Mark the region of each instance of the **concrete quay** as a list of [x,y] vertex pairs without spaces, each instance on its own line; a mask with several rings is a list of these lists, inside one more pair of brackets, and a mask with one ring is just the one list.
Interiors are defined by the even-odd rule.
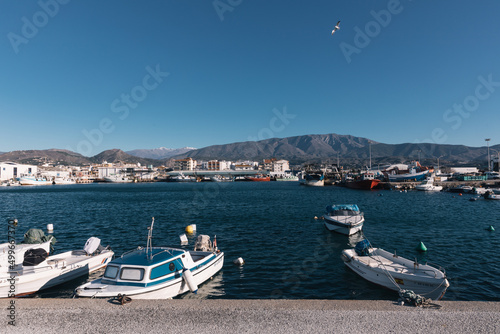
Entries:
[[112,300],[98,299],[26,299],[14,299],[15,326],[8,324],[10,312],[11,300],[0,300],[0,306],[3,312],[0,333],[68,333],[72,334],[81,333],[228,333],[390,333],[500,333],[500,302],[475,302],[443,301],[437,302],[442,308],[419,308],[405,305],[401,306],[392,301],[380,300],[224,300],[177,299],[173,300],[134,300],[126,305],[115,304]]

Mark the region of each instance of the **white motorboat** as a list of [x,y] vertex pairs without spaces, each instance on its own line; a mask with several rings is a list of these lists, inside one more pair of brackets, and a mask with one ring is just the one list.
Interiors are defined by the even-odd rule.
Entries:
[[316,172],[306,173],[304,177],[305,181],[305,185],[310,186],[324,186],[324,176],[323,172],[319,171],[320,172]]
[[133,179],[130,178],[124,174],[116,174],[106,177],[102,178],[105,182],[116,183],[129,183],[133,182]]
[[23,176],[19,178],[19,183],[22,185],[51,185],[52,183],[52,181],[45,179],[47,178],[32,176]]
[[442,298],[446,291],[449,285],[446,275],[443,271],[427,264],[421,264],[396,255],[379,248],[372,248],[367,239],[357,243],[355,249],[346,249],[342,251],[341,257],[346,266],[365,279],[371,282],[395,291],[410,290],[423,297],[438,300]]
[[358,232],[362,229],[364,221],[364,214],[361,212],[356,204],[340,204],[336,205],[327,206],[325,215],[323,217],[326,228],[332,231],[347,235],[351,235]]
[[166,247],[152,247],[151,243],[154,218],[148,234],[147,248],[140,247],[127,253],[109,263],[103,277],[80,286],[75,290],[75,294],[80,297],[104,297],[109,298],[121,295],[139,299],[166,299],[175,297],[189,291],[196,293],[199,285],[208,280],[220,271],[223,267],[224,253],[217,250],[215,238],[213,245],[208,236],[199,235],[193,252],[182,249]]
[[76,181],[74,179],[68,178],[57,177],[53,179],[53,184],[60,185],[76,184]]
[[422,181],[422,183],[415,186],[415,189],[421,191],[440,191],[444,188],[442,186],[438,186],[434,185],[434,178],[427,178],[426,180]]
[[[75,278],[88,274],[104,267],[111,259],[114,253],[110,249],[100,247],[94,241],[101,241],[96,238],[90,238],[87,242],[85,249],[71,251],[47,257],[47,253],[41,249],[32,249],[26,253],[23,263],[5,273],[0,273],[0,298],[26,296],[37,292],[69,281]],[[92,246],[90,249],[88,245]]]
[[173,182],[197,182],[199,181],[196,177],[192,176],[187,176],[182,173],[180,173],[176,176],[172,176],[169,180]]
[[289,176],[285,176],[276,178],[276,181],[299,181],[299,177],[297,176],[291,175],[287,175]]
[[500,194],[495,194],[493,191],[489,190],[491,191],[486,191],[483,196],[484,196],[485,199],[496,200],[500,200]]
[[215,175],[209,178],[213,182],[232,182],[234,181],[234,177],[227,176]]

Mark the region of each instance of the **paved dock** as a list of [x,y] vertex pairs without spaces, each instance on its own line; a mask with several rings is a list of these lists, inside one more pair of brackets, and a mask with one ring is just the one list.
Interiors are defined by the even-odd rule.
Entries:
[[15,299],[15,327],[8,324],[10,300],[0,300],[0,305],[3,313],[0,333],[68,333],[72,334],[81,333],[227,333],[391,333],[500,333],[500,302],[458,302],[446,301],[438,302],[441,308],[419,308],[405,305],[401,306],[392,301],[324,300],[186,300],[132,300],[130,304],[121,305],[115,304],[109,300],[85,299]]

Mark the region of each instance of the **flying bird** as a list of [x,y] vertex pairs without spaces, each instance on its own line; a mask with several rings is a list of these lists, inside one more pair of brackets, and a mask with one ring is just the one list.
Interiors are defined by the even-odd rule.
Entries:
[[333,35],[335,32],[336,31],[340,29],[339,24],[340,26],[340,20],[339,20],[336,25],[332,31],[331,35]]

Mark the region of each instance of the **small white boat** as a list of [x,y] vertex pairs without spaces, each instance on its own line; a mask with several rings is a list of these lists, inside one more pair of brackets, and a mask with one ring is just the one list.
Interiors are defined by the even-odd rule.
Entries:
[[498,194],[496,194],[492,191],[488,191],[486,192],[485,192],[483,196],[484,196],[485,199],[496,200],[500,200],[500,195]]
[[426,180],[422,181],[422,183],[418,185],[415,186],[415,189],[421,191],[440,191],[444,188],[442,186],[438,186],[434,185],[434,178],[427,178]]
[[229,176],[225,177],[220,175],[215,175],[209,178],[213,182],[233,182],[234,180],[234,178]]
[[358,232],[362,229],[364,221],[364,214],[361,212],[356,204],[340,204],[336,205],[327,206],[325,215],[323,217],[326,228],[332,231],[347,235],[351,235]]
[[105,182],[116,183],[129,183],[133,182],[133,179],[130,178],[124,174],[116,174],[106,177],[102,178]]
[[57,177],[53,179],[53,184],[60,185],[76,184],[76,181],[74,179],[68,178]]
[[441,270],[427,264],[421,264],[396,255],[379,248],[372,248],[367,240],[363,240],[357,244],[354,249],[346,249],[342,251],[341,257],[346,266],[365,279],[371,282],[395,291],[410,290],[423,297],[438,300],[442,298],[449,286],[445,273]]
[[[33,249],[25,255],[24,262],[5,273],[0,273],[0,298],[16,297],[29,295],[37,292],[69,281],[75,278],[88,274],[104,267],[111,259],[114,253],[108,249],[97,250],[97,246],[96,249],[91,250],[87,248],[80,250],[71,251],[47,257],[47,253],[40,249]],[[87,244],[94,240],[100,240],[96,238],[90,238]],[[15,289],[10,289],[13,283]]]
[[198,182],[198,180],[196,177],[192,176],[187,176],[182,173],[180,173],[176,176],[172,176],[169,180],[173,182]]
[[288,175],[290,176],[285,176],[276,178],[276,181],[299,181],[299,177],[298,176]]
[[47,178],[32,176],[23,176],[19,178],[19,183],[22,185],[51,185],[52,183],[52,181],[45,179]]
[[166,299],[175,297],[189,291],[196,293],[199,285],[208,280],[223,268],[224,254],[217,249],[216,242],[212,243],[207,235],[199,235],[193,252],[182,249],[166,247],[152,247],[151,243],[154,218],[148,234],[147,248],[140,247],[124,254],[109,263],[103,277],[80,286],[75,290],[75,294],[80,297],[104,297],[109,298],[121,295],[139,299]]
[[310,186],[324,186],[324,176],[323,172],[313,172],[311,173],[306,173],[304,177],[305,181],[305,185]]

